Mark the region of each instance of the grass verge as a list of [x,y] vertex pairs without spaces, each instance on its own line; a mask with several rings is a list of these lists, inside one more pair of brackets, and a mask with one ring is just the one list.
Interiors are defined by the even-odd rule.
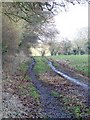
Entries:
[[35,68],[34,68],[37,74],[41,74],[46,72],[50,70],[50,68],[46,62],[44,57],[35,57],[36,63]]
[[26,95],[31,97],[34,98],[34,99],[39,101],[40,97],[40,96],[37,90],[34,86],[32,82],[31,83],[31,78],[27,75],[29,74],[24,73],[27,72],[28,68],[28,65],[31,63],[29,62],[23,62],[20,66],[20,71],[21,69],[22,73],[26,74],[26,75],[22,83],[22,85],[21,83],[19,87],[20,93],[22,96]]

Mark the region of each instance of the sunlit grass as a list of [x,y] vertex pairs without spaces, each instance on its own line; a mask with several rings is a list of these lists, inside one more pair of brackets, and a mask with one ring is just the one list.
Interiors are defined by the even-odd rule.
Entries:
[[39,74],[46,72],[50,70],[50,68],[46,62],[44,57],[35,57],[36,62],[35,69],[36,73]]
[[70,66],[71,66],[80,71],[85,73],[86,75],[90,75],[90,68],[88,64],[90,62],[88,61],[89,59],[88,60],[89,56],[87,55],[60,55],[58,56],[51,56],[50,58],[54,59],[55,60],[64,60],[68,62]]

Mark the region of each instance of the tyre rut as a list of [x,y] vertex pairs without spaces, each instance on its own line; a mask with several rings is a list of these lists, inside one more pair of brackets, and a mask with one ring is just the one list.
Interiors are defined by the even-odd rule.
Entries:
[[45,117],[56,118],[71,118],[75,116],[71,113],[65,110],[65,109],[62,103],[59,102],[61,101],[59,101],[54,97],[50,95],[51,91],[51,86],[46,86],[42,81],[38,80],[37,79],[37,78],[34,71],[34,67],[36,63],[35,59],[33,59],[31,64],[29,66],[29,76],[30,76],[32,80],[32,84],[33,83],[40,94],[41,97],[40,98],[41,103],[44,109],[42,112],[45,116]]

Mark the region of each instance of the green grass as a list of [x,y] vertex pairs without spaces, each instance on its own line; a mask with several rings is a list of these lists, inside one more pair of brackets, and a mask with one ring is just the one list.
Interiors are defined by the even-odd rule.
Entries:
[[40,95],[37,90],[31,82],[28,87],[29,89],[29,95],[35,99],[38,100],[40,99]]
[[[35,87],[31,81],[31,78],[27,75],[25,77],[26,82],[28,79],[30,81],[27,87],[24,84],[22,84],[19,86],[19,89],[21,91],[21,94],[23,97],[24,95],[28,95],[35,99],[35,100],[39,101],[40,98],[40,95]],[[28,66],[30,64],[30,62],[24,62],[20,65],[20,69],[24,75],[28,68]],[[25,89],[27,89],[28,93],[25,92]],[[25,88],[26,87],[26,88]]]
[[[77,106],[73,106],[72,109],[77,118],[79,118],[83,115],[90,115],[90,109],[88,108],[82,108],[82,106],[78,105]],[[84,109],[83,111],[81,110]]]
[[30,80],[31,82],[31,78],[27,75],[25,77],[26,80]]
[[88,55],[61,55],[57,56],[51,56],[50,58],[54,59],[55,60],[64,60],[70,63],[69,64],[69,65],[80,71],[85,73],[86,75],[90,75],[90,67],[88,65],[89,61],[88,60]]
[[23,72],[27,71],[28,67],[28,62],[22,62],[20,65],[20,70]]
[[[34,86],[32,82],[30,80],[30,82],[26,88],[26,86],[21,84],[19,87],[20,92],[21,90],[20,95],[22,96],[27,95],[25,96],[29,96],[33,98],[38,101],[39,101],[40,97],[40,95],[37,90]],[[28,93],[27,94],[25,89],[27,89]]]
[[[85,105],[82,103],[83,104],[78,103],[78,100],[73,100],[73,98],[70,98],[66,96],[63,94],[57,93],[59,94],[58,98],[63,101],[63,102],[65,106],[64,105],[65,109],[66,109],[74,113],[77,118],[78,118],[82,117],[82,115],[86,116],[84,115],[90,115],[90,108]],[[75,103],[75,101],[76,101],[76,102]]]
[[21,67],[19,69],[23,72],[27,71],[28,68],[30,63],[32,62],[32,59],[28,60],[30,61],[25,61],[21,63],[19,67]]
[[[85,108],[85,112],[82,113],[82,112],[82,108],[83,109],[81,105],[72,104],[74,105],[72,106],[68,105],[71,104],[72,100],[69,98],[61,94],[60,93],[53,90],[52,89],[51,94],[52,96],[56,97],[61,100],[62,98],[62,102],[63,101],[65,105],[65,109],[67,109],[73,112],[77,118],[81,117],[82,114],[84,115],[86,114],[90,115],[90,111],[87,107],[87,111]],[[70,103],[70,101],[71,101],[71,102]]]
[[51,96],[58,97],[61,95],[57,92],[53,90],[52,92],[51,90]]
[[50,68],[46,62],[45,61],[44,63],[45,59],[44,57],[35,57],[36,63],[35,68],[34,68],[37,74],[45,73],[46,72],[50,70]]

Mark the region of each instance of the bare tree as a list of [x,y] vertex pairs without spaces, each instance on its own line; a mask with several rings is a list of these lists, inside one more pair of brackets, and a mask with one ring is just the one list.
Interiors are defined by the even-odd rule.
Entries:
[[19,39],[19,33],[17,29],[16,29],[14,25],[16,24],[9,22],[11,21],[7,21],[9,20],[4,17],[6,16],[2,16],[3,20],[2,21],[2,63],[3,71],[4,71],[8,70],[6,71],[10,74],[15,70],[12,70],[14,65],[13,60],[14,62],[14,57],[16,53],[18,45]]
[[62,7],[66,9],[67,3],[70,3],[74,5],[78,3],[79,4],[81,4],[87,2],[89,3],[89,0],[84,0],[86,1],[82,0],[62,0],[64,1],[54,2],[56,1],[44,2],[4,2],[2,3],[3,9],[3,14],[4,14],[11,19],[16,22],[20,20],[21,19],[22,19],[32,24],[32,23],[34,24],[38,22],[42,22],[41,21],[43,22],[47,20],[47,18],[49,18],[58,13],[58,9],[60,12],[60,8],[62,8]]
[[76,39],[74,41],[74,45],[76,48],[78,52],[78,54],[79,54],[83,53],[81,52],[86,53],[86,45],[88,41],[88,28],[84,27],[86,28],[82,28],[78,31]]

